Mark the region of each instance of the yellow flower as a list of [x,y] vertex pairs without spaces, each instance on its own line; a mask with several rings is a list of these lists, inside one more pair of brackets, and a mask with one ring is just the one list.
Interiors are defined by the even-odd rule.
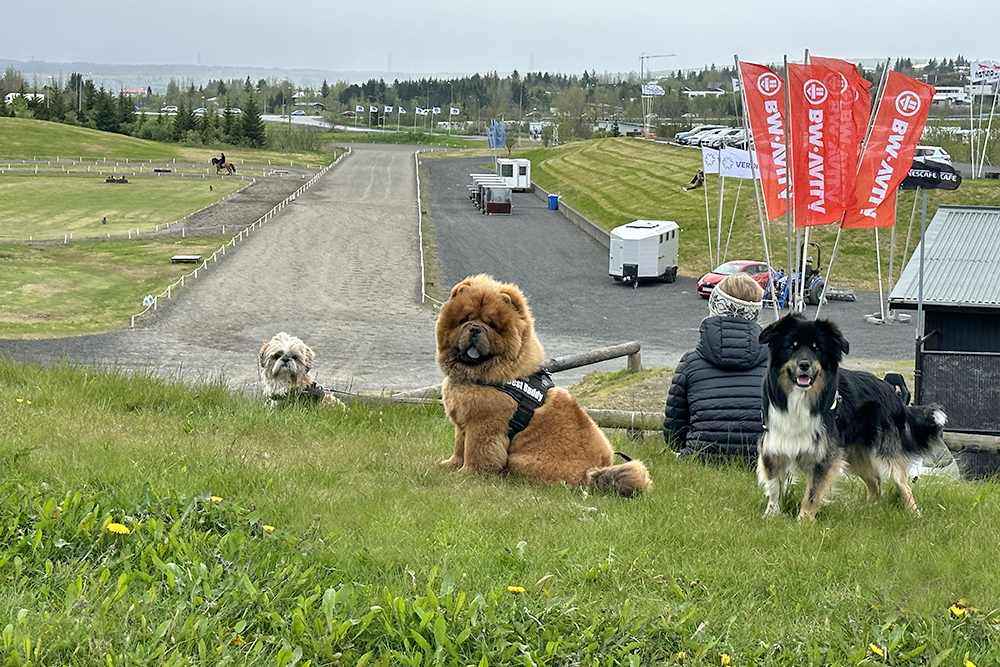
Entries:
[[949,607],[949,611],[951,615],[955,618],[959,618],[967,613],[967,608],[954,604]]
[[723,653],[720,658],[721,660],[721,665],[726,666],[732,665],[731,664],[731,659],[729,655],[725,653]]
[[964,661],[964,667],[976,667],[976,665],[971,661],[967,659],[965,660]]
[[18,397],[20,398],[16,398],[16,402],[19,403],[26,403],[27,405],[31,405],[32,403],[31,401],[23,398]]
[[218,496],[213,495],[209,497],[211,501],[216,503],[220,502],[224,499]]
[[125,535],[131,533],[128,527],[120,523],[111,522],[107,526],[107,530],[112,533]]
[[870,643],[869,647],[871,651],[881,657],[884,657],[884,652],[882,648],[878,646],[873,643]]
[[678,652],[676,657],[678,661],[683,661],[686,657],[686,653],[682,651]]
[[275,530],[275,527],[271,525],[265,524],[262,527],[265,532],[270,532]]
[[525,591],[524,587],[518,586],[509,586],[508,585],[507,590],[512,593],[524,593]]

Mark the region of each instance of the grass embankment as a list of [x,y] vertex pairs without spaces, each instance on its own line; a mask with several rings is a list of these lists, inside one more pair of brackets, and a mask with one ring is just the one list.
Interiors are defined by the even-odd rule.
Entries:
[[374,132],[361,130],[355,131],[327,131],[319,132],[318,136],[323,142],[346,143],[396,144],[451,148],[487,148],[485,137],[472,139],[462,136],[453,136],[446,133],[432,133],[418,129],[408,129],[404,123],[398,132],[394,130],[395,125],[387,126],[386,132]]
[[0,197],[5,202],[0,217],[0,241],[103,237],[152,232],[162,225],[174,222],[246,186],[247,182],[234,179],[195,179],[187,178],[129,177],[127,184],[108,184],[102,176],[0,175]]
[[[532,179],[547,190],[560,193],[568,204],[606,230],[639,219],[675,220],[682,228],[679,262],[681,275],[697,277],[714,267],[719,225],[719,178],[709,174],[705,188],[684,191],[694,173],[701,165],[701,152],[695,149],[629,138],[609,138],[572,143],[550,149],[537,149],[518,153],[532,160]],[[748,180],[725,179],[722,209],[722,259],[764,259],[756,201]],[[830,283],[843,287],[874,290],[878,285],[878,269],[875,259],[875,234],[873,230],[844,230]],[[928,191],[928,222],[940,205],[1000,205],[1000,182],[993,180],[965,180],[957,191]],[[893,276],[898,278],[915,196],[913,191],[899,193],[897,212],[897,234]],[[783,218],[766,225],[772,264],[780,268],[787,266],[786,226]],[[820,244],[819,258],[811,247],[810,253],[825,271],[836,236],[837,225],[812,229],[810,240]],[[891,232],[885,228],[878,233],[883,265],[883,285],[887,284]],[[909,249],[911,254],[919,240],[920,213],[917,209]],[[709,256],[709,222],[711,229],[713,254]]]
[[215,235],[198,237],[94,241],[83,241],[45,246],[16,244],[0,244],[0,336],[8,338],[48,338],[96,333],[128,327],[131,317],[144,309],[142,301],[147,294],[157,294],[194,268],[191,264],[173,264],[170,258],[176,254],[202,255],[205,259],[230,240],[230,236]]
[[750,470],[677,461],[656,435],[640,442],[616,435],[614,447],[649,461],[656,487],[641,499],[626,501],[565,486],[542,487],[498,478],[474,479],[437,466],[452,448],[451,426],[438,407],[332,408],[295,405],[272,407],[213,385],[183,386],[147,377],[0,362],[0,455],[6,474],[0,489],[0,625],[5,664],[258,665],[290,664],[469,665],[579,664],[642,665],[964,664],[990,665],[1000,660],[995,539],[1000,529],[1000,489],[993,483],[963,484],[921,478],[914,490],[925,512],[919,519],[905,512],[893,490],[881,504],[867,504],[863,484],[848,482],[815,524],[793,520],[794,498],[782,518],[762,519],[762,496]]

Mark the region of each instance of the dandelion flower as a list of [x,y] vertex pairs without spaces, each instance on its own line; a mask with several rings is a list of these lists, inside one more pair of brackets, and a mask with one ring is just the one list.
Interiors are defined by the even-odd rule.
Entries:
[[24,401],[24,399],[19,397],[19,398],[16,399],[17,404],[18,403],[23,403]]
[[508,585],[507,590],[512,593],[524,593],[526,589],[520,586],[509,586]]
[[723,653],[720,657],[721,665],[726,666],[732,665],[731,660],[731,659],[729,655],[725,653]]
[[679,651],[676,656],[678,661],[683,661],[686,657],[686,653],[683,651]]
[[264,524],[262,527],[265,532],[271,532],[275,530],[275,527],[272,525]]
[[966,658],[963,663],[964,667],[976,667],[975,663],[967,659]]
[[885,654],[882,648],[873,643],[870,643],[869,647],[871,651],[880,657],[884,657]]
[[107,531],[117,534],[125,535],[130,533],[129,528],[123,524],[114,522],[107,524]]
[[968,608],[957,604],[954,604],[949,607],[949,611],[952,617],[956,618],[960,618],[964,615],[968,613]]
[[211,501],[217,503],[221,502],[223,499],[222,497],[211,495],[210,498]]

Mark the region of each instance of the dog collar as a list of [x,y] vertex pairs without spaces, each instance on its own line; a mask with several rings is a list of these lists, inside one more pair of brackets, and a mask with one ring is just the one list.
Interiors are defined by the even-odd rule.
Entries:
[[512,439],[527,427],[536,409],[543,404],[548,390],[556,385],[547,370],[543,368],[529,376],[512,380],[502,385],[483,383],[477,383],[486,386],[492,387],[509,395],[517,402],[517,408],[508,425],[508,438]]

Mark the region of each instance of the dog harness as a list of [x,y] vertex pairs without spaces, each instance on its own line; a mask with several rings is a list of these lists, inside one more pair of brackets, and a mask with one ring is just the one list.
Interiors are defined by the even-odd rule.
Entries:
[[540,407],[544,402],[547,391],[556,385],[547,370],[542,369],[529,376],[509,381],[502,385],[479,383],[485,386],[490,386],[511,396],[517,403],[517,408],[514,415],[509,422],[508,438],[512,439],[527,427],[536,409]]
[[271,398],[274,401],[282,401],[292,397],[298,398],[299,397],[310,399],[315,402],[321,402],[324,397],[326,390],[320,385],[313,381],[309,386],[280,395],[275,393]]

